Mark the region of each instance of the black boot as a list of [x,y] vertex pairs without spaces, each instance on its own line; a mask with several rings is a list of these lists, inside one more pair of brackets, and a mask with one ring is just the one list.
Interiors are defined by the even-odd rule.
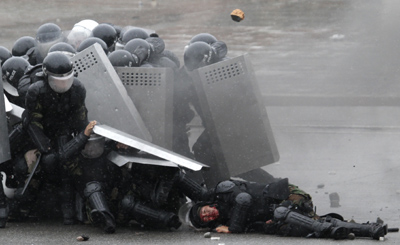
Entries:
[[25,181],[26,181],[29,175],[28,172],[28,167],[26,162],[24,156],[20,154],[21,155],[16,155],[12,161],[13,161],[13,165],[14,177],[16,184],[15,198],[18,199],[23,199],[22,194],[23,189],[25,185]]
[[102,188],[100,183],[96,181],[93,181],[86,184],[84,191],[84,195],[89,201],[92,209],[91,214],[92,219],[95,224],[100,224],[103,228],[106,233],[115,233],[115,219],[109,209],[104,193],[102,192]]
[[63,223],[66,225],[72,225],[75,223],[74,196],[74,191],[72,183],[70,178],[64,178],[63,180],[62,178],[61,199],[61,209],[63,217]]
[[325,221],[331,223],[336,227],[344,227],[346,228],[357,237],[369,237],[379,241],[380,237],[384,237],[387,233],[387,225],[380,224],[376,223],[367,223],[363,224],[348,222],[342,221],[338,219],[334,218],[332,218],[328,216]]
[[178,229],[181,225],[181,223],[178,216],[171,212],[164,211],[151,208],[146,205],[135,200],[134,195],[126,195],[121,202],[121,213],[125,218],[129,217],[142,224],[147,225],[151,227],[158,228],[173,228]]
[[293,211],[286,207],[281,206],[276,208],[274,212],[274,217],[276,221],[294,225],[302,227],[307,229],[311,233],[306,237],[311,237],[332,238],[336,240],[341,239],[347,239],[350,232],[346,228],[342,227],[334,227],[333,223],[326,222],[322,222],[318,220],[315,220],[309,217]]
[[188,177],[189,176],[181,171],[179,171],[174,178],[174,182],[177,187],[182,193],[193,201],[206,201],[210,199],[210,194],[207,189],[192,179]]

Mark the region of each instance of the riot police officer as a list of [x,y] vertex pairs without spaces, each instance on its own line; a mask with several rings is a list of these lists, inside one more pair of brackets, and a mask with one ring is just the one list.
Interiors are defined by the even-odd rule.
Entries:
[[[195,112],[191,109],[193,108],[202,120],[203,124],[205,121],[195,89],[193,80],[190,73],[194,70],[220,61],[224,59],[227,52],[226,45],[224,49],[215,49],[212,45],[221,44],[217,47],[224,47],[224,43],[220,41],[216,41],[211,44],[196,38],[194,42],[190,42],[185,49],[184,56],[184,66],[180,68],[178,75],[178,79],[175,80],[174,93],[174,123],[173,140],[174,144],[173,149],[177,152],[186,156],[191,157],[198,161],[206,164],[213,168],[218,163],[210,141],[209,131],[207,125],[203,125],[205,130],[201,134],[193,146],[191,151],[187,134],[187,124],[194,118]],[[220,179],[219,172],[212,172],[213,175],[204,173],[203,176],[197,176],[198,181],[214,185],[212,179]],[[199,38],[204,37],[205,40],[209,40],[211,35],[201,34]]]
[[15,56],[25,56],[30,49],[35,47],[37,44],[35,38],[28,36],[24,36],[19,38],[14,42],[12,49],[12,55]]
[[[190,115],[190,111],[181,109],[182,105],[189,103],[191,104],[201,119],[204,130],[197,139],[192,148],[194,158],[198,161],[207,164],[213,169],[218,169],[217,157],[214,151],[213,145],[211,141],[212,136],[206,122],[210,121],[205,118],[200,105],[199,99],[195,90],[194,82],[191,76],[191,71],[222,61],[229,59],[227,55],[227,46],[225,42],[217,40],[214,36],[208,33],[200,33],[192,38],[189,43],[185,48],[184,57],[184,65],[180,70],[180,78],[177,83],[176,89],[182,90],[175,93],[175,98],[177,102],[174,111],[176,120],[175,125],[182,125],[174,131],[176,137],[173,139],[181,139],[176,143],[183,142],[179,146],[180,149],[186,149],[188,153],[188,148],[182,139],[185,137],[183,129],[185,125],[183,121],[178,121],[179,118],[185,118],[185,115]],[[274,180],[274,177],[262,169],[260,168],[238,175],[242,178],[266,183]],[[206,184],[213,186],[224,178],[222,173],[218,171],[211,172],[203,172],[204,180]],[[187,91],[182,91],[183,88]],[[184,114],[185,110],[188,113]]]
[[4,46],[0,46],[0,65],[3,65],[6,60],[12,57],[12,53],[6,48]]
[[90,37],[82,41],[77,49],[77,52],[80,52],[94,44],[97,43],[101,46],[106,55],[109,53],[109,50],[106,43],[101,39],[96,37]]
[[96,37],[102,39],[106,44],[110,52],[114,51],[115,47],[115,43],[117,39],[117,32],[115,28],[111,25],[106,23],[101,23],[94,28],[92,32],[93,33],[93,37]]
[[314,212],[312,200],[311,196],[294,185],[288,183],[288,179],[284,178],[266,185],[253,182],[230,180],[222,181],[213,189],[209,190],[208,195],[203,201],[197,202],[189,209],[188,216],[191,225],[197,228],[210,228],[222,233],[240,233],[253,230],[260,231],[270,234],[276,234],[285,236],[318,237],[325,238],[344,239],[348,238],[349,233],[353,233],[357,237],[370,237],[377,240],[387,234],[387,225],[375,223],[360,224],[347,222],[338,214],[331,214],[323,216],[319,216]]
[[63,32],[60,27],[56,24],[52,23],[45,23],[38,28],[36,32],[36,41],[37,45],[27,51],[26,55],[31,65],[41,64],[48,53],[50,47],[59,42],[65,41],[65,38]]
[[140,66],[139,60],[137,56],[125,50],[116,50],[108,54],[109,61],[111,62],[111,63],[113,67],[136,67]]
[[86,91],[83,85],[74,75],[73,65],[68,56],[60,52],[52,52],[44,59],[42,67],[43,71],[40,75],[40,80],[31,85],[28,90],[26,95],[25,112],[23,116],[23,124],[24,128],[29,134],[39,152],[43,154],[42,161],[42,167],[47,181],[61,186],[63,190],[62,195],[62,209],[64,220],[64,224],[72,224],[74,221],[73,196],[70,179],[66,171],[63,167],[63,162],[56,162],[50,157],[46,157],[46,154],[56,152],[60,149],[76,134],[84,130],[88,123],[87,114],[87,110],[85,105]]
[[30,66],[30,64],[24,58],[15,56],[8,59],[7,60],[2,67],[3,83],[4,90],[7,97],[10,102],[19,106],[24,107],[24,100],[19,96],[18,89],[19,81],[23,76],[26,71]]
[[75,24],[74,25],[72,29],[67,35],[66,40],[67,38],[66,42],[70,44],[76,49],[78,48],[82,41],[88,38],[93,36],[92,30],[99,24],[95,21],[90,19],[84,19]]

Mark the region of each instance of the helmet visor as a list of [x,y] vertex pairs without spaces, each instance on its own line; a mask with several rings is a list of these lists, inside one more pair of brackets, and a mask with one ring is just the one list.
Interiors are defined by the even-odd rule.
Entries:
[[125,45],[120,42],[116,42],[115,46],[115,50],[123,50]]
[[11,95],[17,97],[19,96],[18,90],[3,78],[3,86],[4,90],[8,92]]
[[72,70],[69,75],[64,76],[48,75],[48,81],[51,88],[53,90],[58,93],[63,93],[69,90],[71,87],[73,83],[74,78],[74,74]]

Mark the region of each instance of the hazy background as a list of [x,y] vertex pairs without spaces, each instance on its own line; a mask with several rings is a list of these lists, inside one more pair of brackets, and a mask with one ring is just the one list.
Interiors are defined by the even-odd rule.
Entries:
[[[399,87],[400,65],[400,2],[395,0],[242,0],[208,0],[186,1],[179,0],[147,1],[116,0],[112,1],[53,1],[39,1],[1,0],[0,5],[0,44],[10,49],[17,38],[27,35],[34,36],[37,28],[47,22],[54,22],[64,30],[71,30],[73,25],[83,19],[90,19],[122,26],[131,25],[155,30],[166,43],[166,48],[174,52],[182,59],[184,47],[193,35],[207,31],[228,44],[228,56],[235,57],[246,53],[250,55],[268,113],[281,157],[279,163],[264,168],[276,177],[288,177],[291,182],[310,192],[320,213],[333,212],[343,213],[347,219],[353,217],[358,221],[374,220],[379,216],[393,226],[399,226],[399,213],[400,189],[399,185],[400,135]],[[245,19],[239,23],[231,20],[229,13],[238,7],[245,12]],[[341,208],[330,208],[329,193],[339,193]]]

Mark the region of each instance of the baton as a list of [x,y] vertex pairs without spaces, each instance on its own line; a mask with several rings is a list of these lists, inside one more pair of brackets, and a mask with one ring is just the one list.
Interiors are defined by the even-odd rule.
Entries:
[[22,197],[23,196],[27,188],[30,183],[32,178],[36,171],[38,166],[41,159],[41,154],[39,154],[36,162],[33,169],[32,170],[26,182],[25,183],[24,187],[21,193]]

